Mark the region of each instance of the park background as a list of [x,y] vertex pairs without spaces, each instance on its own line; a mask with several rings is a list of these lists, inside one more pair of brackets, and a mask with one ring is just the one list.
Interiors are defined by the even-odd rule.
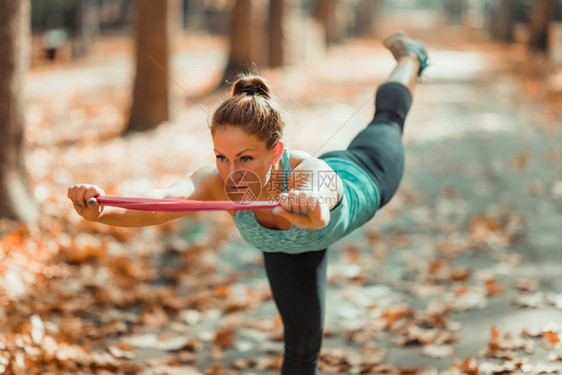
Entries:
[[373,115],[373,92],[395,66],[391,54],[382,47],[381,39],[398,28],[427,43],[431,64],[421,79],[406,126],[407,169],[397,197],[369,223],[331,247],[325,340],[320,373],[487,374],[562,372],[562,167],[562,2],[551,0],[268,0],[32,0],[2,0],[0,7],[0,210],[0,374],[276,374],[282,355],[282,325],[270,296],[260,252],[244,243],[227,214],[205,212],[157,227],[137,229],[112,228],[83,221],[65,196],[69,184],[93,182],[110,194],[125,195],[167,185],[201,165],[214,163],[208,125],[209,113],[226,96],[237,71],[257,70],[268,79],[290,117],[285,138],[290,147],[316,154],[345,146]]

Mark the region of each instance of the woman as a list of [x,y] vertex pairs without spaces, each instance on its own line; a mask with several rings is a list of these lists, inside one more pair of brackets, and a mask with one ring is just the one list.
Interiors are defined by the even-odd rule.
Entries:
[[[271,210],[247,210],[229,211],[242,235],[247,242],[263,251],[266,270],[273,296],[284,323],[285,352],[282,375],[316,374],[322,340],[326,278],[327,247],[366,222],[391,199],[398,187],[404,170],[404,153],[402,139],[404,121],[410,106],[417,79],[428,64],[424,45],[399,31],[385,39],[383,43],[396,58],[397,64],[388,81],[378,88],[374,120],[354,138],[347,150],[329,152],[317,158],[301,151],[287,151],[281,138],[284,125],[282,113],[273,99],[268,85],[258,76],[244,76],[234,83],[231,97],[225,100],[213,114],[211,130],[217,167],[202,168],[168,188],[150,191],[150,197],[181,198],[193,200],[234,200],[244,205],[247,200],[278,201],[281,205]],[[118,226],[142,226],[158,224],[180,217],[186,213],[147,212],[100,206],[95,197],[105,195],[97,186],[79,184],[69,187],[68,196],[73,202],[77,212],[87,220]]]

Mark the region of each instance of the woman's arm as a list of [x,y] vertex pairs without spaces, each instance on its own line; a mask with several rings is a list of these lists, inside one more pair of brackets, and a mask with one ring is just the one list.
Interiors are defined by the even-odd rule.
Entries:
[[[186,215],[189,212],[155,212],[131,210],[108,206],[103,206],[94,198],[99,195],[106,195],[103,190],[93,185],[77,184],[69,187],[68,192],[68,198],[73,202],[76,212],[87,220],[114,226],[127,227],[137,227],[161,224]],[[215,189],[212,185],[216,183],[216,177],[218,173],[214,167],[203,167],[187,177],[164,189],[156,189],[150,190],[140,195],[144,197],[157,198],[167,198],[201,200],[214,200],[214,193]]]
[[324,228],[330,222],[330,210],[335,207],[343,193],[343,183],[339,177],[325,161],[313,157],[309,155],[301,162],[297,165],[288,177],[288,193],[282,193],[280,200],[281,207],[274,209],[273,213],[277,214],[284,217],[296,226],[312,230]]

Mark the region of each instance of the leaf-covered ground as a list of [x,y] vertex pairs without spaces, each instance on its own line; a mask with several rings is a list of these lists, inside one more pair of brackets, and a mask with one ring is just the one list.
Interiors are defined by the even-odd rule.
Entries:
[[[426,40],[432,52],[432,64],[418,89],[406,127],[407,170],[402,186],[394,200],[363,228],[332,246],[330,255],[325,342],[320,367],[323,374],[472,374],[559,373],[562,369],[562,281],[562,140],[560,126],[561,70],[551,66],[545,58],[529,56],[520,46],[497,46],[474,32],[453,28],[444,30],[419,29],[412,32]],[[206,116],[225,94],[202,95],[219,80],[227,49],[224,40],[205,36],[183,38],[171,73],[196,100],[186,98],[179,88],[175,91],[175,120],[150,133],[119,138],[128,105],[132,70],[126,39],[117,38],[101,42],[95,54],[84,62],[33,68],[27,81],[27,161],[36,196],[44,208],[40,226],[29,228],[4,221],[0,225],[0,374],[274,374],[279,371],[282,349],[282,325],[270,296],[260,253],[243,242],[226,213],[201,213],[164,226],[139,229],[120,229],[83,222],[73,211],[65,196],[68,184],[79,182],[96,183],[112,194],[130,195],[153,186],[165,186],[199,165],[213,162]],[[375,39],[362,39],[332,48],[323,56],[283,71],[263,71],[292,117],[286,137],[291,147],[317,154],[345,146],[373,115],[372,92],[393,67],[393,59]]]

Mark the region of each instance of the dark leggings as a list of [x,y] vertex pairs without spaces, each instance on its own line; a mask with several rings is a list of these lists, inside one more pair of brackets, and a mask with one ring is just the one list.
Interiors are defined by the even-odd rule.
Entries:
[[[316,375],[322,341],[325,301],[327,259],[328,249],[298,254],[289,254],[281,252],[264,252],[265,266],[274,299],[284,324],[285,355],[281,375]],[[412,100],[409,90],[404,85],[392,82],[381,85],[377,92],[375,117],[372,122],[354,138],[347,150],[324,153],[320,158],[335,157],[347,158],[362,166],[373,179],[379,191],[381,198],[380,207],[384,206],[396,192],[404,171],[404,152],[401,138],[405,119]]]
[[404,122],[412,101],[412,97],[408,88],[398,82],[389,82],[380,86],[377,92],[375,105],[376,109],[375,115],[371,123],[354,138],[346,150],[330,151],[318,157],[322,159],[333,157],[345,158],[352,161],[359,165],[370,175],[378,189],[381,199],[379,209],[388,203],[397,190],[404,171],[404,152],[402,137]]
[[306,375],[315,374],[322,342],[326,280],[327,256],[327,249],[297,254],[290,254],[279,252],[264,252],[265,266],[274,299],[283,321],[284,327],[285,355],[282,370],[282,375]]

